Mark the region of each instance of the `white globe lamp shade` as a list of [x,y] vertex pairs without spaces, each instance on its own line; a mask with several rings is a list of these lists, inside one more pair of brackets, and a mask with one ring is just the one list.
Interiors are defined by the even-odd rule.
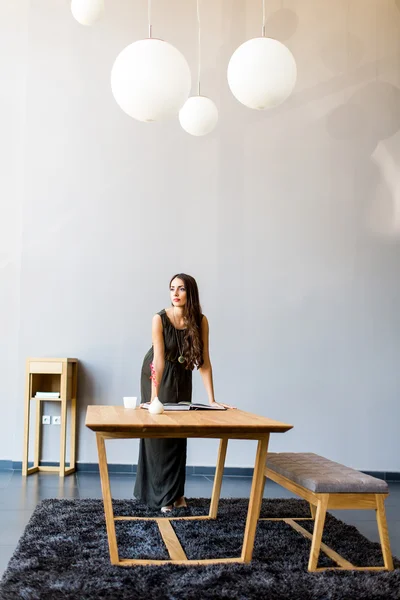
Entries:
[[75,19],[81,24],[86,26],[90,26],[97,22],[103,15],[104,11],[104,0],[71,0],[71,11]]
[[295,59],[289,49],[279,41],[265,37],[250,39],[240,46],[233,54],[228,65],[227,75],[229,87],[237,100],[249,108],[260,110],[274,107],[285,101],[293,90],[296,82],[297,72]]
[[132,43],[123,49],[116,59],[112,68],[111,77],[111,87],[113,95],[117,103],[124,112],[135,119],[146,122],[159,121],[176,116],[188,97],[191,89],[191,75],[189,66],[184,56],[172,45],[164,41],[153,38],[149,38]]
[[179,112],[179,120],[182,127],[186,132],[194,136],[202,136],[211,132],[216,126],[218,119],[218,109],[212,100],[204,96],[194,96],[189,98]]

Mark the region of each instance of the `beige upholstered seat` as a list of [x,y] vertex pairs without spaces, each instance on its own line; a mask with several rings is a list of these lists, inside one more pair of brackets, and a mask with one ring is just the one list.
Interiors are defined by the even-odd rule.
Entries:
[[267,459],[267,468],[316,493],[370,493],[375,494],[380,493],[387,494],[389,490],[386,482],[335,462],[313,453],[269,453]]

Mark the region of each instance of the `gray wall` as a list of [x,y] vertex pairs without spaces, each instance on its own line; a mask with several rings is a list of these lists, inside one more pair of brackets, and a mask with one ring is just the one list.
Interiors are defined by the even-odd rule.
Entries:
[[[94,435],[84,427],[87,404],[120,404],[124,395],[138,395],[141,360],[150,345],[151,315],[168,305],[168,280],[174,272],[184,270],[196,276],[210,327],[216,398],[250,411],[295,424],[290,434],[272,436],[271,450],[314,451],[363,469],[399,470],[398,424],[399,420],[400,292],[400,186],[398,168],[400,157],[400,2],[377,0],[291,0],[268,2],[268,34],[287,43],[297,59],[299,77],[294,95],[282,106],[270,112],[247,111],[229,93],[225,72],[230,55],[242,41],[260,34],[260,5],[250,0],[203,0],[203,91],[217,101],[221,118],[215,133],[203,139],[190,138],[176,122],[147,125],[131,120],[117,106],[110,92],[110,67],[121,48],[147,34],[145,1],[108,0],[106,18],[95,28],[84,28],[73,20],[65,0],[2,0],[0,7],[0,163],[2,167],[0,237],[0,328],[1,332],[0,459],[22,460],[24,362],[27,356],[76,356],[81,362],[79,386],[79,462],[97,462]],[[196,65],[195,1],[163,0],[153,3],[154,33],[180,47],[194,70]],[[215,463],[216,441],[189,443],[188,464],[206,465]],[[231,466],[252,465],[255,445],[244,442],[231,444],[226,463]],[[109,461],[128,464],[137,460],[137,442],[111,442]],[[49,428],[43,454],[44,460],[58,460],[57,429]],[[205,399],[199,374],[195,374],[195,400]]]

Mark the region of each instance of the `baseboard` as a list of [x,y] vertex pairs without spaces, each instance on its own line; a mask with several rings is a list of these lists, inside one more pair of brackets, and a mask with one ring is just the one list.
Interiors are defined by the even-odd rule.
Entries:
[[[109,473],[120,473],[135,474],[137,471],[137,464],[108,464]],[[192,466],[186,465],[186,475],[208,475],[213,476],[215,472],[215,467],[203,466]],[[225,467],[224,474],[232,476],[252,476],[253,472],[253,468]],[[12,470],[17,471],[22,471],[22,461],[0,460],[0,471]],[[98,463],[83,463],[77,462],[76,469],[78,472],[99,473],[99,468]],[[57,466],[60,464],[55,462],[41,461],[40,466]],[[33,463],[29,462],[28,467],[33,466]]]
[[[400,482],[400,472],[368,471],[361,471],[364,473],[389,482]],[[194,475],[213,476],[215,472],[215,467],[209,466],[194,466],[186,465],[186,475]],[[137,470],[137,465],[133,464],[109,464],[108,469],[110,473],[118,473],[135,474]],[[253,474],[253,468],[237,467],[225,467],[224,471],[224,475],[242,477],[251,477]],[[10,471],[8,470],[18,471],[22,471],[22,461],[0,460],[0,471]],[[98,463],[83,463],[77,462],[77,472],[99,473],[99,468]],[[44,462],[39,463],[43,466],[58,466],[59,463],[53,462]],[[33,463],[29,463],[29,466],[33,466]]]

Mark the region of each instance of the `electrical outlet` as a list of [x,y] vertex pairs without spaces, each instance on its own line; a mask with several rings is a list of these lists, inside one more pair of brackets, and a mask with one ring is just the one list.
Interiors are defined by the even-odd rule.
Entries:
[[61,423],[61,417],[59,416],[53,416],[52,419],[52,424],[55,425],[60,425]]
[[46,425],[50,424],[50,416],[46,415],[43,415],[42,418],[42,424]]

